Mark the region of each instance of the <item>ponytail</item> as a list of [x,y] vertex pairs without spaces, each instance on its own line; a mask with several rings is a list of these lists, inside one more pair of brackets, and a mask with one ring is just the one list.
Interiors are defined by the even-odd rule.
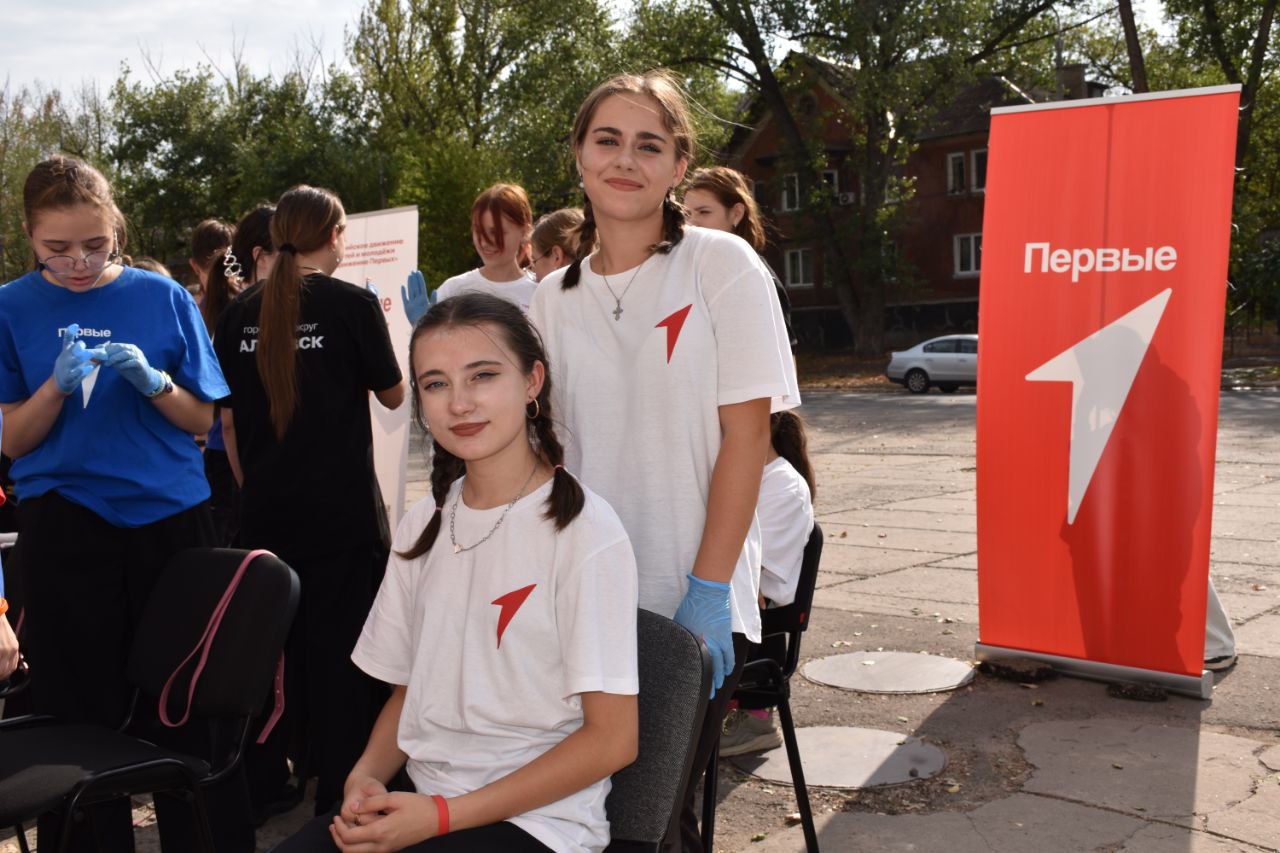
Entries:
[[341,226],[345,215],[340,200],[330,191],[299,184],[281,197],[270,223],[271,240],[280,251],[262,292],[256,358],[257,368],[268,400],[270,417],[277,440],[283,440],[297,408],[299,393],[297,362],[296,328],[300,318],[303,280],[297,256],[315,251],[326,245],[334,229]]
[[793,466],[806,482],[810,491],[811,498],[816,498],[816,484],[813,469],[807,453],[807,435],[803,419],[795,411],[788,410],[771,414],[771,442],[775,452]]

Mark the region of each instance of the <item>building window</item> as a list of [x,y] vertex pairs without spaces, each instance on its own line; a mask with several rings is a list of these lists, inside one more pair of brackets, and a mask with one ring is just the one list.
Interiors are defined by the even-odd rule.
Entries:
[[785,282],[788,287],[812,287],[814,283],[813,274],[813,253],[811,249],[796,249],[785,251]]
[[979,274],[981,263],[982,237],[981,233],[956,235],[953,239],[954,273],[956,277],[974,276]]
[[832,195],[836,195],[840,192],[838,171],[834,169],[828,169],[822,171],[822,177],[825,183],[827,184]]
[[971,165],[972,187],[973,191],[978,192],[984,192],[986,179],[987,165],[987,149],[979,149],[971,152]]
[[799,209],[800,203],[799,177],[797,173],[790,173],[783,176],[783,182],[781,204],[781,210],[786,211],[794,211]]
[[947,155],[947,192],[953,194],[957,194],[965,192],[967,188],[966,183],[965,165],[966,155],[962,153],[952,153]]

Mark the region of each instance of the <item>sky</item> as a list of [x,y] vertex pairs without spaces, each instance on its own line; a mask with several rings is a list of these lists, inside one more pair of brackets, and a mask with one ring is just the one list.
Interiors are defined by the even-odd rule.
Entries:
[[256,74],[288,70],[299,48],[310,55],[312,43],[318,43],[326,60],[343,62],[344,28],[353,28],[365,0],[73,0],[0,0],[0,88],[7,78],[11,90],[37,83],[72,91],[87,81],[105,89],[117,78],[122,62],[127,62],[135,79],[150,81],[144,58],[149,56],[164,75],[208,60],[227,71],[232,68],[233,44],[243,46],[243,59]]
[[[367,0],[0,0],[0,89],[7,81],[11,90],[37,83],[71,92],[88,82],[106,90],[118,76],[122,62],[127,62],[135,79],[150,81],[146,60],[148,56],[163,75],[207,61],[230,72],[234,45],[241,45],[243,58],[255,75],[288,70],[300,50],[310,56],[313,44],[319,44],[324,61],[344,64],[344,28],[352,29]],[[1135,8],[1143,21],[1153,26],[1159,24],[1159,0],[1135,0]]]

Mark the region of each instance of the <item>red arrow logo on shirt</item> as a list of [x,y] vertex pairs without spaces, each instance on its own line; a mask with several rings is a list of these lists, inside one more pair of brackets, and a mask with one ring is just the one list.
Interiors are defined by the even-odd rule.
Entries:
[[692,307],[691,303],[676,311],[658,323],[655,328],[667,327],[667,362],[670,363],[673,351],[686,319]]
[[501,607],[497,628],[497,647],[500,648],[503,634],[509,623],[531,593],[535,588],[537,584],[532,584],[505,594],[490,603]]

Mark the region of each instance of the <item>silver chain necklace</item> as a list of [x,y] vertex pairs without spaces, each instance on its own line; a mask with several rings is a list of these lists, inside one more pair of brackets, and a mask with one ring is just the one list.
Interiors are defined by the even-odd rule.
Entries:
[[621,295],[616,294],[610,284],[607,277],[602,271],[600,274],[610,294],[615,300],[615,309],[611,312],[614,316],[615,322],[619,321],[623,311],[621,302],[636,279],[639,273],[653,254],[649,254],[636,269]]
[[503,512],[489,532],[477,542],[469,546],[463,546],[458,543],[455,533],[456,510],[463,490],[460,486],[451,508],[450,516],[449,529],[453,552],[456,554],[477,548],[491,537],[499,528],[510,510],[523,496],[525,491],[538,469],[538,463],[536,459],[533,469],[518,493],[507,505]]

